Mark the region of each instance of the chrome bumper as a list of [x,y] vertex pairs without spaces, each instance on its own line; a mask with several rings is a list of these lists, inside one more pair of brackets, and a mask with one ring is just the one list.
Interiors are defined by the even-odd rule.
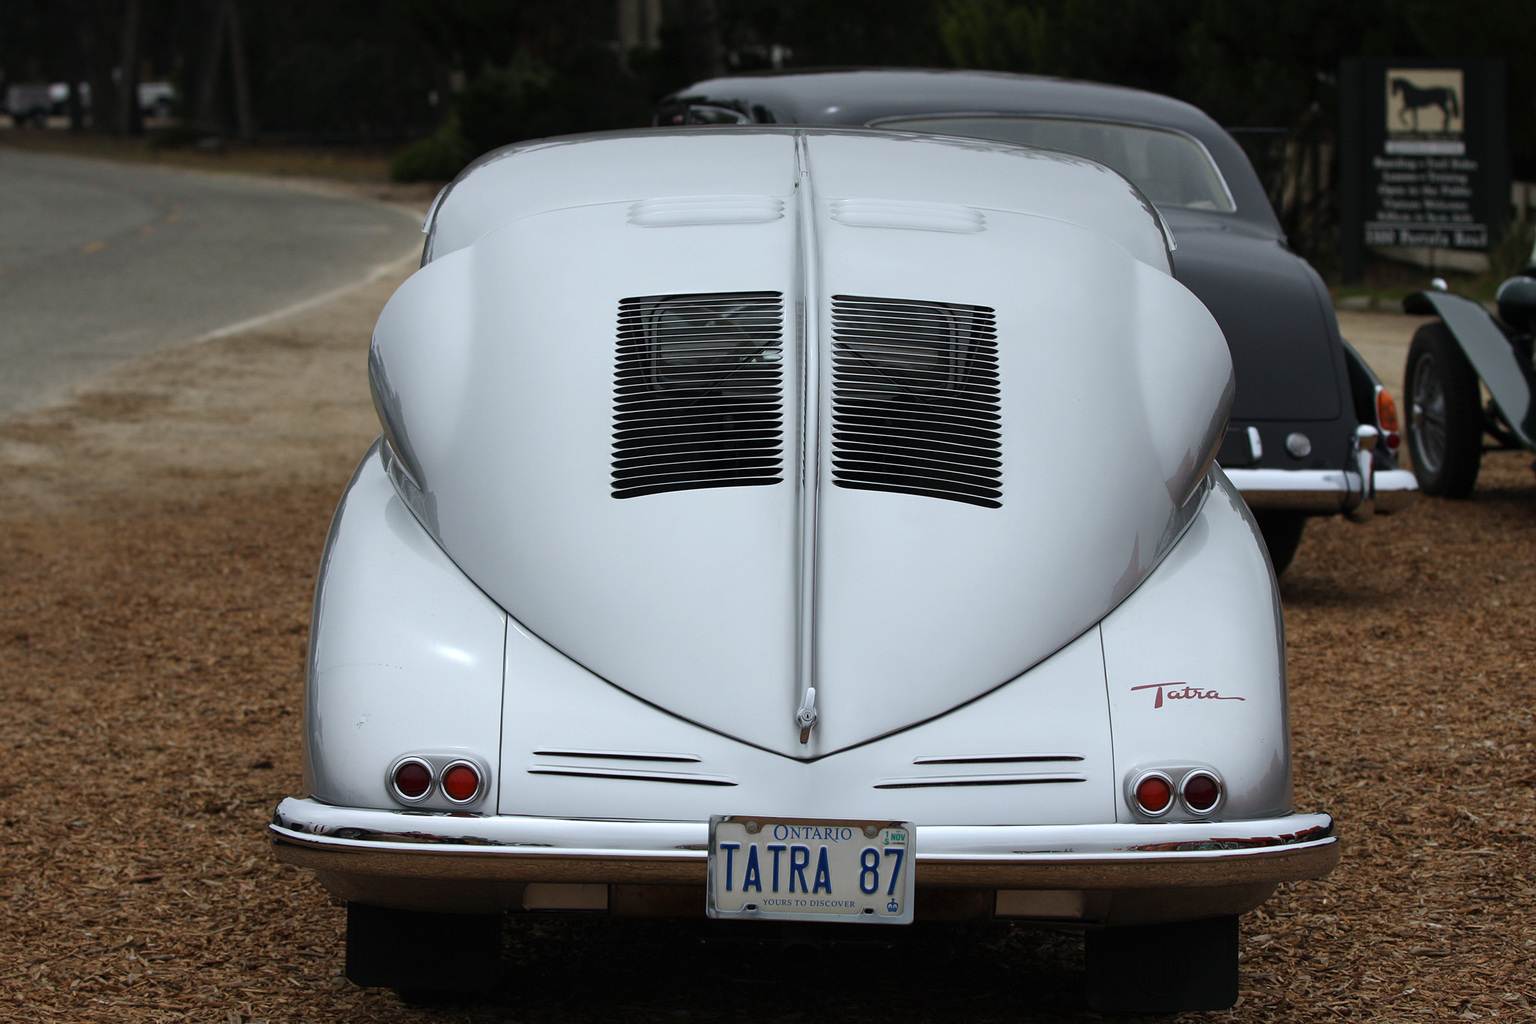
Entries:
[[[708,822],[613,821],[439,814],[338,807],[292,797],[279,804],[269,831],[279,860],[334,876],[445,882],[704,885],[707,877]],[[1340,851],[1329,814],[1297,814],[1272,819],[1234,822],[989,826],[918,826],[916,840],[916,884],[921,887],[1132,889],[1267,885],[1324,876],[1336,865]]]
[[1373,512],[1388,513],[1404,509],[1417,498],[1418,484],[1412,472],[1404,469],[1375,471],[1370,474],[1371,488],[1364,488],[1362,474],[1344,470],[1225,469],[1226,474],[1250,507],[1256,510],[1285,510],[1319,514],[1345,514],[1356,519],[1368,518]]

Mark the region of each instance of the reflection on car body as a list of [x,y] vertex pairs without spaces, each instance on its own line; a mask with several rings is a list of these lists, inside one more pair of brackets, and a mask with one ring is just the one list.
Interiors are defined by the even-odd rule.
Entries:
[[1218,460],[1258,516],[1275,568],[1283,572],[1299,544],[1307,517],[1342,513],[1355,521],[1403,507],[1414,496],[1414,476],[1397,466],[1398,424],[1394,399],[1356,352],[1341,338],[1326,289],[1310,265],[1291,252],[1255,172],[1236,142],[1212,120],[1188,104],[1141,91],[1092,83],[988,72],[866,70],[746,75],[698,82],[661,102],[657,124],[722,123],[725,110],[744,123],[839,124],[970,137],[1041,146],[1085,156],[1124,174],[1155,204],[1176,238],[1175,273],[1212,311],[1230,344],[1239,390]]
[[[1329,815],[1293,810],[1281,624],[1275,584],[1250,512],[1214,461],[1233,399],[1232,363],[1216,320],[1171,273],[1167,235],[1155,212],[1124,178],[1075,155],[993,142],[862,130],[716,127],[560,139],[502,149],[465,171],[429,213],[425,264],[389,301],[372,340],[369,377],[385,434],[360,464],[333,522],[318,586],[306,702],[307,796],[281,802],[270,829],[278,852],[349,903],[348,976],[408,990],[493,984],[502,913],[575,910],[880,927],[928,918],[1046,922],[1086,931],[1094,1005],[1173,1009],[1230,1004],[1237,996],[1236,920],[1286,881],[1320,876],[1339,856]],[[1149,970],[1169,986],[1126,989],[1124,970]]]

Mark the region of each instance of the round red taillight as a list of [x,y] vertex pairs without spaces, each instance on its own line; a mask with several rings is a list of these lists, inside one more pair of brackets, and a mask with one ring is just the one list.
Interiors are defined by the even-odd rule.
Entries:
[[402,762],[396,766],[392,778],[397,795],[408,800],[415,800],[424,797],[430,789],[433,780],[431,768],[421,760],[410,759]]
[[1214,809],[1221,797],[1221,788],[1219,780],[1208,772],[1193,772],[1183,780],[1182,793],[1184,802],[1190,810],[1201,813]]
[[479,792],[481,783],[479,771],[471,764],[464,762],[458,762],[448,767],[443,776],[443,790],[450,799],[459,802],[465,802],[473,799]]
[[1149,773],[1141,778],[1135,785],[1134,794],[1135,800],[1140,810],[1149,815],[1159,815],[1167,811],[1173,800],[1174,792],[1171,780],[1159,773]]

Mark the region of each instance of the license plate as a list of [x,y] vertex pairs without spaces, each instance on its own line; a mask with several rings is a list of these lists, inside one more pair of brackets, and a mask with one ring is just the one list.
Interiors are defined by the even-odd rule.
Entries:
[[912,922],[915,837],[914,825],[902,822],[808,819],[716,815],[710,821],[707,912],[713,918],[834,921],[861,923],[906,924]]

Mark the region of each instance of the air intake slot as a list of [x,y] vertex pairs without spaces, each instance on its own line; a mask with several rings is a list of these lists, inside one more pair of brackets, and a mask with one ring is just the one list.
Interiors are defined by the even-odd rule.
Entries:
[[622,299],[619,305],[612,497],[623,498],[685,489],[776,484],[783,479],[783,300],[778,291],[648,296]]
[[1087,782],[1087,776],[1080,773],[1049,774],[1045,773],[1009,773],[1001,774],[916,777],[880,780],[872,786],[876,789],[901,789],[1031,785]]
[[1001,507],[1001,433],[995,312],[989,307],[887,298],[834,296],[832,310],[833,342],[833,482],[842,487],[924,495],[993,508]]
[[527,768],[528,774],[588,778],[615,779],[689,785],[722,786],[734,787],[739,784],[729,777],[696,773],[672,772],[635,768],[628,769],[602,766],[535,764]]

